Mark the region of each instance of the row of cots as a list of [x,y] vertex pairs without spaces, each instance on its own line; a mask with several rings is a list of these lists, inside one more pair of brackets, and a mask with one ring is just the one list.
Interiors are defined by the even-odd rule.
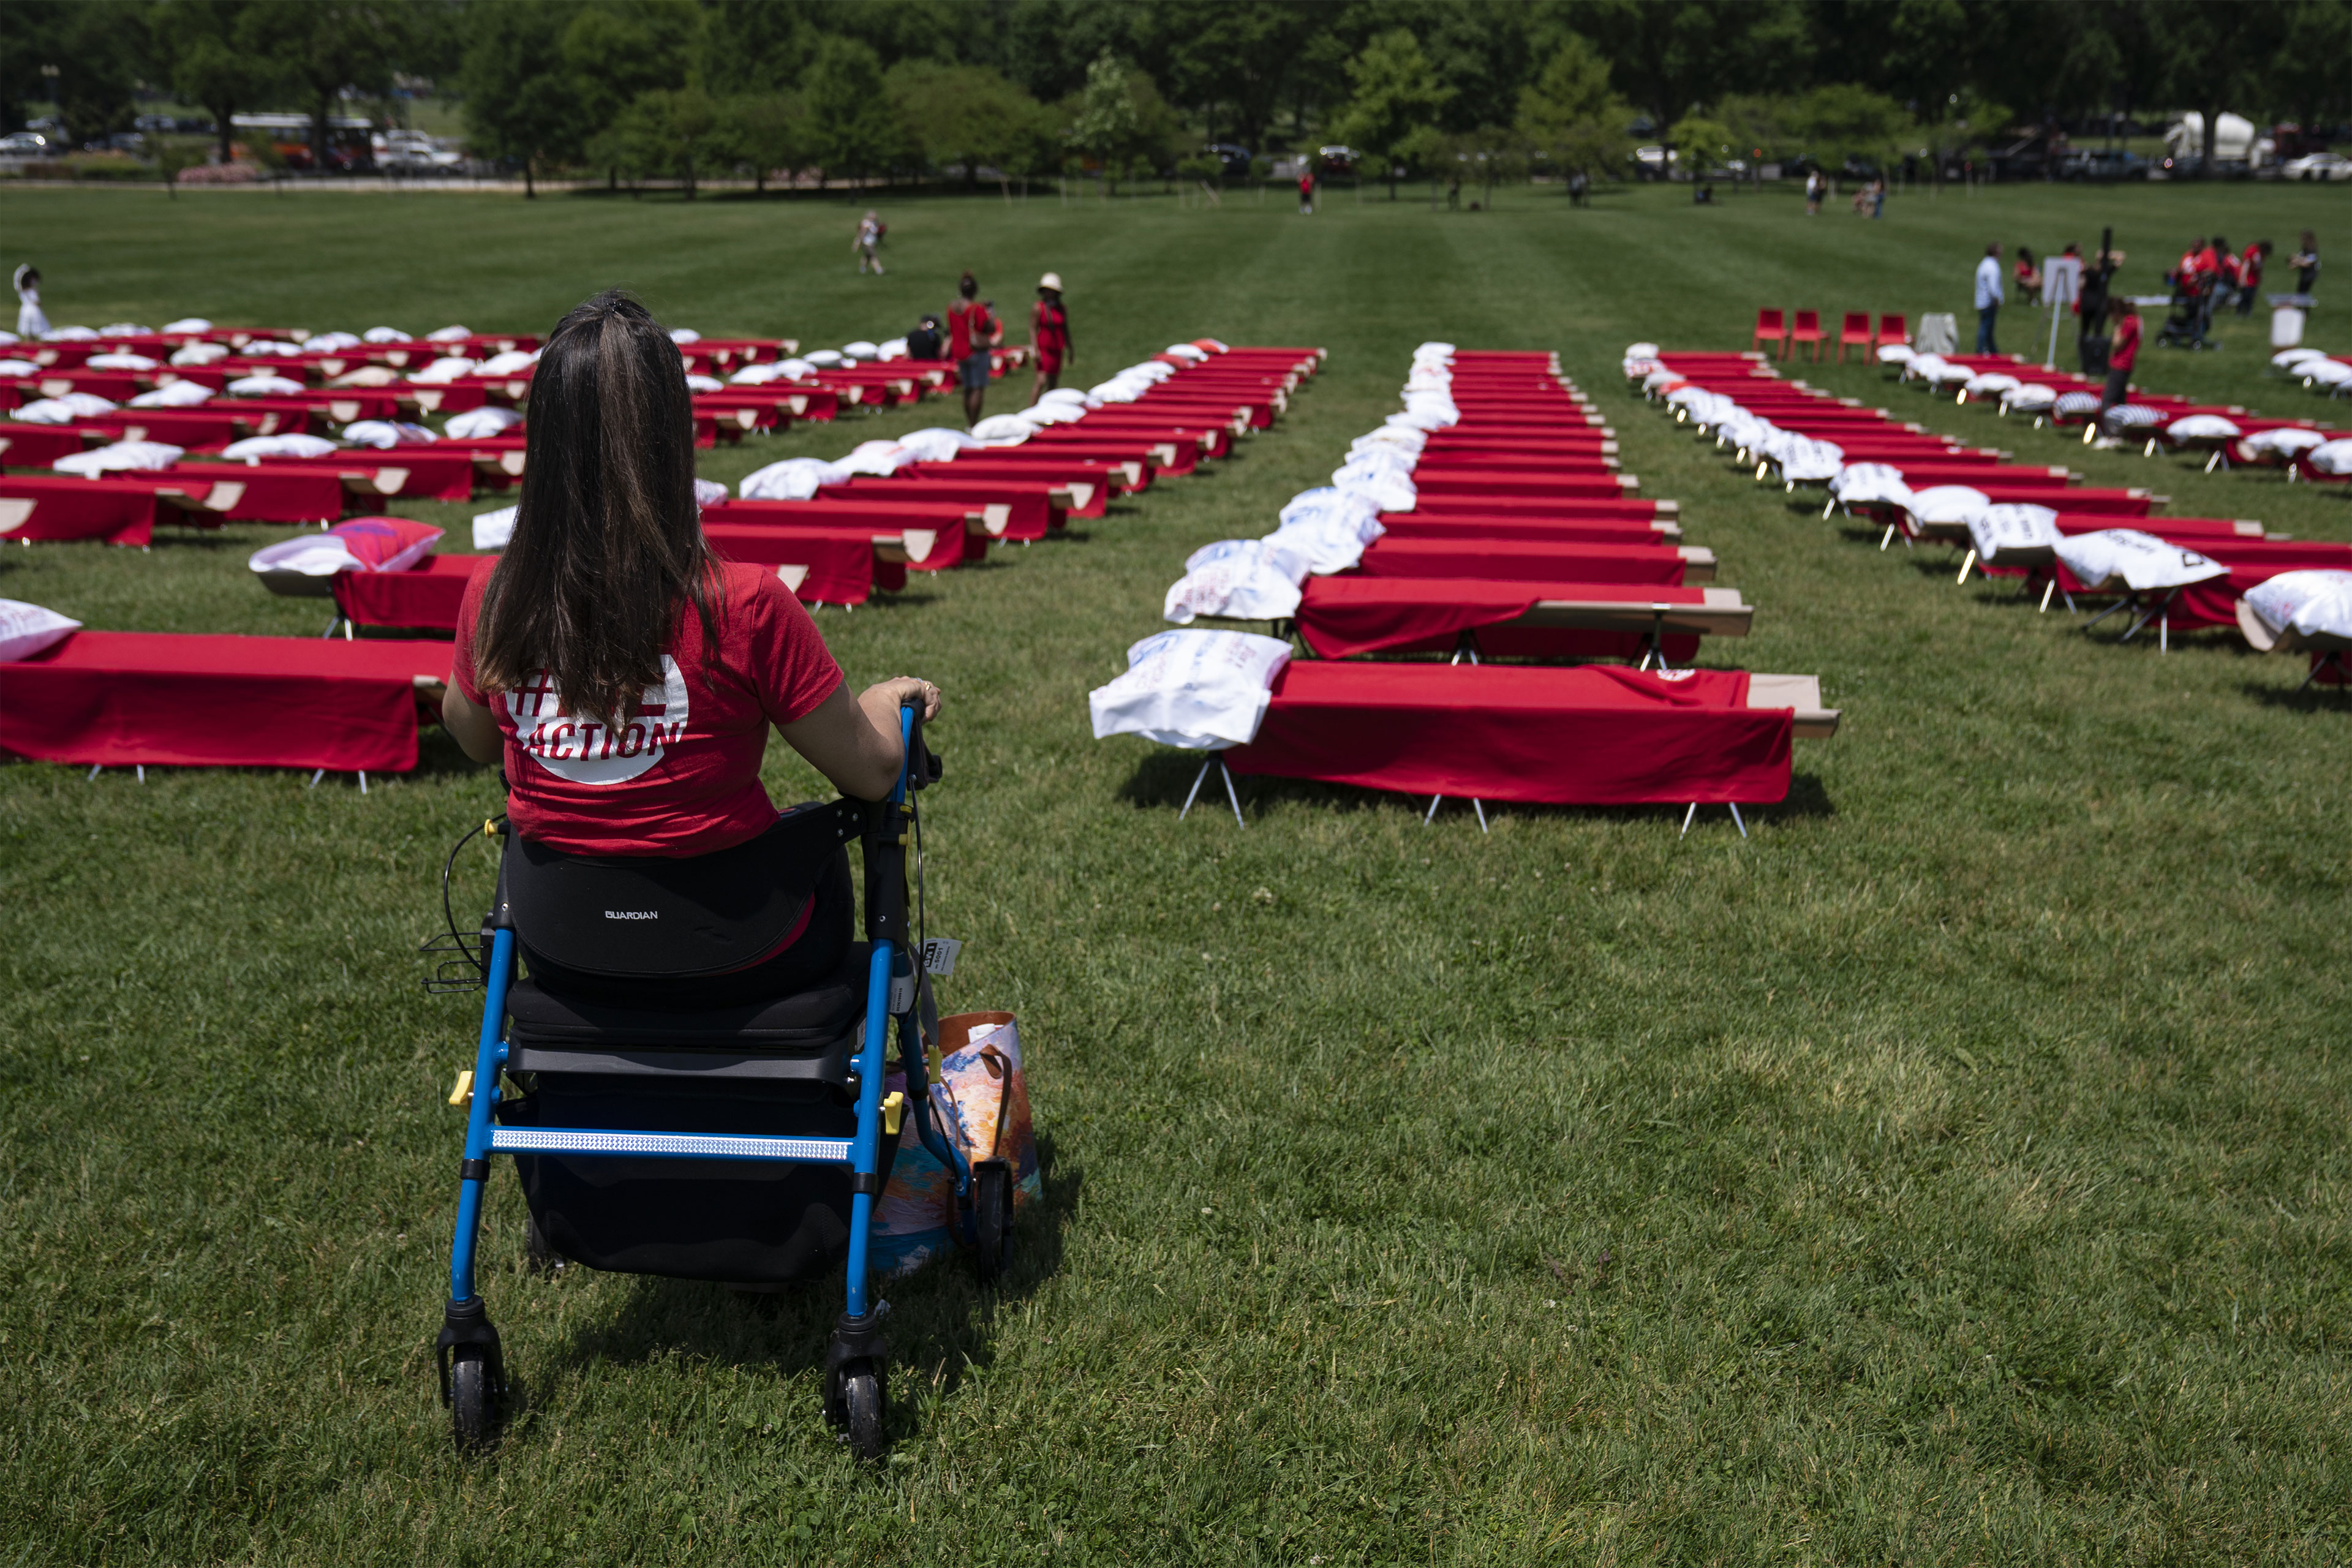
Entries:
[[[2147,457],[2167,452],[2204,453],[2206,472],[2242,466],[2284,469],[2289,479],[2336,482],[2352,479],[2352,440],[2328,425],[2309,418],[2264,416],[2242,405],[2200,404],[2190,398],[2129,386],[2125,401],[2108,405],[2102,384],[2085,375],[2036,366],[2019,356],[1916,353],[1900,344],[1880,349],[1881,362],[1899,368],[1900,379],[1937,394],[1951,394],[1958,404],[1978,401],[1994,404],[2003,415],[2032,415],[2034,427],[2081,428],[2083,440],[2139,441]],[[2352,364],[2298,348],[2273,356],[2273,367],[2312,387],[2352,388]]]
[[[772,568],[804,599],[855,605],[915,570],[941,570],[975,560],[994,539],[1043,537],[1069,515],[1099,515],[1105,495],[1129,492],[1229,450],[1235,433],[1268,424],[1323,358],[1316,349],[1234,348],[1207,339],[1173,346],[1087,394],[1068,389],[1021,415],[984,422],[972,432],[922,432],[899,443],[866,444],[842,465],[775,464],[744,482],[747,492],[772,489],[795,499],[705,498],[705,532],[723,555]],[[320,640],[89,631],[37,606],[15,605],[0,616],[0,747],[24,756],[89,765],[262,765],[364,773],[412,768],[416,756],[419,697],[446,678],[450,644],[434,639]],[[347,621],[449,631],[467,579],[491,558],[435,555],[440,531],[404,518],[360,518],[264,549],[254,564],[272,588],[331,593]],[[494,514],[477,521],[478,536],[499,522]],[[86,487],[141,481],[68,479]]]
[[2046,611],[2053,595],[2109,600],[2100,616],[2127,614],[2125,641],[2153,623],[2163,651],[2172,629],[2235,626],[2256,649],[2309,653],[2313,677],[2341,678],[2340,652],[2352,645],[2352,545],[2269,535],[2258,521],[2158,516],[2168,499],[2137,488],[2093,488],[2064,468],[2012,463],[2002,451],[1974,447],[1782,377],[1754,353],[1662,353],[1654,343],[1630,347],[1622,367],[1629,379],[1701,434],[1790,490],[1819,485],[1826,493],[1825,515],[1837,510],[1882,524],[1881,549],[1895,540],[1942,542],[1966,552],[1958,577],[1964,582],[1972,570],[2021,577]]
[[[1614,437],[1548,353],[1465,351],[1433,342],[1416,350],[1400,411],[1354,442],[1331,483],[1295,496],[1264,538],[1219,542],[1193,552],[1164,599],[1163,617],[1187,628],[1146,637],[1128,650],[1128,668],[1089,697],[1097,737],[1128,733],[1206,754],[1184,809],[1219,763],[1229,805],[1244,819],[1231,774],[1269,774],[1430,796],[1425,822],[1446,795],[1470,799],[1484,826],[1486,802],[1683,805],[1685,831],[1700,803],[1776,803],[1788,794],[1793,739],[1832,734],[1839,715],[1823,707],[1817,679],[1688,668],[1701,636],[1746,634],[1753,611],[1734,589],[1712,586],[1713,553],[1682,542],[1675,503],[1639,498],[1636,479],[1618,471]],[[1496,655],[1549,660],[1631,659],[1631,665],[1497,664]],[[1276,637],[1225,628],[1233,622],[1270,624]]]

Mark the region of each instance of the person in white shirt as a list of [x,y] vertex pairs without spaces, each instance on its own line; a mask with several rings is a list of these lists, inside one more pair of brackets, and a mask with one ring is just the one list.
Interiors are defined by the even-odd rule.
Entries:
[[2001,273],[2001,247],[1996,243],[1990,245],[1976,271],[1974,302],[1979,317],[1975,351],[1978,355],[1998,354],[1995,340],[1995,326],[1998,310],[2004,299]]
[[37,341],[50,331],[50,324],[42,309],[39,295],[40,274],[34,267],[26,263],[16,269],[13,281],[20,304],[17,324],[17,337],[27,342]]

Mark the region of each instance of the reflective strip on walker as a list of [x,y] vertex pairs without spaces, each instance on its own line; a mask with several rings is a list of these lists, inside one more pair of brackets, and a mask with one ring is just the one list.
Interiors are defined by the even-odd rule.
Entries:
[[689,1158],[787,1161],[848,1164],[852,1160],[851,1139],[789,1138],[560,1129],[494,1128],[490,1148],[498,1152],[591,1155],[637,1155]]

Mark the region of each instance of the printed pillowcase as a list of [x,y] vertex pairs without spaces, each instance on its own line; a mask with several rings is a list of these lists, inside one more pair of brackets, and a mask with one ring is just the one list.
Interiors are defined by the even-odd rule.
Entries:
[[31,658],[66,638],[80,627],[82,624],[38,605],[0,598],[0,664]]

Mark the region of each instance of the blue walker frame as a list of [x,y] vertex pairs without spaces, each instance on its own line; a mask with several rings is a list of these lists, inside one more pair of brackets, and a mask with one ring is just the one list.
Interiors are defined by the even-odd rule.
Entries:
[[[469,1345],[486,1364],[488,1398],[497,1402],[507,1389],[499,1336],[476,1287],[477,1258],[482,1206],[493,1154],[731,1160],[846,1166],[851,1173],[852,1192],[844,1310],[835,1327],[824,1364],[827,1417],[853,1427],[850,1439],[866,1458],[877,1455],[887,1351],[878,1327],[887,1304],[870,1301],[869,1253],[874,1205],[879,1194],[889,1021],[898,1019],[908,1100],[887,1117],[892,1136],[901,1114],[911,1110],[923,1145],[952,1175],[961,1209],[970,1205],[972,1166],[932,1122],[919,1009],[921,992],[908,929],[908,852],[915,847],[909,794],[931,782],[919,719],[911,704],[900,710],[902,764],[887,799],[868,805],[865,834],[866,925],[870,943],[863,1044],[853,1059],[857,1125],[852,1138],[781,1137],[607,1130],[499,1127],[494,1118],[509,1046],[503,1037],[508,993],[516,969],[514,930],[501,907],[486,921],[485,1003],[475,1060],[450,1262],[449,1294],[435,1351],[443,1404],[452,1405],[452,1353]],[[870,1374],[877,1392],[870,1434],[860,1434],[845,1410],[845,1384]],[[465,1412],[457,1412],[460,1447],[482,1447],[496,1426],[495,1404],[468,1435]]]

